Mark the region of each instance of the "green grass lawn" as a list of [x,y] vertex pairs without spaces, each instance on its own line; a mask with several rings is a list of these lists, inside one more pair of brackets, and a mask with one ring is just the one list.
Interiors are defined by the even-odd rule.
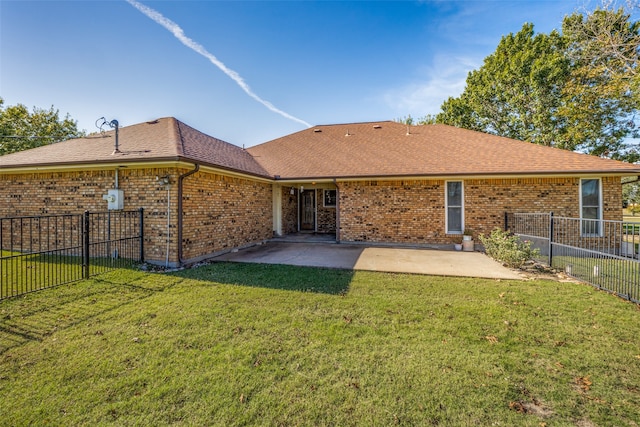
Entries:
[[170,274],[154,274],[122,269],[88,280],[0,302],[0,425],[285,425],[341,426],[382,425],[434,425],[571,426],[638,425],[640,421],[640,311],[637,306],[583,284],[539,280],[508,281],[434,277],[250,264],[214,264]]
[[[81,256],[64,255],[65,250],[48,253],[25,254],[17,252],[0,251],[0,300],[35,291],[83,279],[83,260]],[[137,264],[133,261],[121,258],[98,257],[91,257],[89,275],[94,275],[115,268],[127,268]]]

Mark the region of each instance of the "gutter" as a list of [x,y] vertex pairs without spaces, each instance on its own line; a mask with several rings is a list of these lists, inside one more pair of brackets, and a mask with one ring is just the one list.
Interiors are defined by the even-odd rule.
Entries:
[[200,164],[194,163],[194,169],[179,176],[178,179],[178,199],[177,206],[178,212],[177,216],[178,220],[178,262],[181,267],[184,264],[183,257],[183,246],[182,242],[183,238],[183,183],[184,179],[198,172],[200,168]]
[[399,180],[404,179],[409,180],[426,180],[455,178],[460,179],[495,179],[529,178],[581,177],[586,176],[635,176],[640,172],[640,168],[629,170],[605,170],[561,171],[523,172],[521,173],[514,172],[482,173],[445,173],[437,174],[433,173],[421,174],[400,174],[378,175],[353,175],[329,176],[322,176],[276,177],[275,181],[281,183],[311,182],[312,181],[328,183],[337,178],[342,181],[364,181]]
[[200,161],[182,156],[153,157],[147,158],[143,157],[133,158],[129,158],[123,156],[119,158],[97,161],[84,160],[65,162],[30,164],[29,163],[23,164],[5,165],[0,161],[0,174],[35,173],[41,173],[67,171],[73,171],[94,169],[101,170],[110,165],[117,164],[129,167],[144,168],[154,167],[154,165],[168,162],[173,163],[187,163],[193,165],[196,161],[203,166],[222,172],[235,174],[243,177],[273,182],[274,178],[273,176],[256,172],[246,171],[228,166],[217,165],[212,163]]

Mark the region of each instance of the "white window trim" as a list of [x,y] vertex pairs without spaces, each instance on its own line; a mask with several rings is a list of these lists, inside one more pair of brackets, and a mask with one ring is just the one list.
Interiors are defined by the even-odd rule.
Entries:
[[[582,237],[603,237],[603,193],[602,178],[598,177],[585,177],[580,179],[579,192],[579,215],[581,220],[580,225],[580,233]],[[597,218],[598,223],[599,221],[598,233],[583,233],[582,230],[583,210],[583,193],[582,189],[584,180],[596,180],[599,182],[598,187],[599,193],[598,198],[599,196],[598,214],[599,218]]]
[[[464,231],[465,227],[465,218],[464,211],[465,213],[464,199],[464,181],[460,180],[452,180],[450,181],[445,181],[444,191],[445,203],[445,234],[458,235],[462,235]],[[461,183],[461,231],[449,231],[448,198],[448,182],[457,182]]]
[[[336,208],[337,206],[337,190],[335,189],[323,189],[322,195],[323,201],[323,207],[326,208]],[[334,191],[336,194],[336,203],[332,205],[329,205],[325,204],[326,198],[326,192],[329,191]]]

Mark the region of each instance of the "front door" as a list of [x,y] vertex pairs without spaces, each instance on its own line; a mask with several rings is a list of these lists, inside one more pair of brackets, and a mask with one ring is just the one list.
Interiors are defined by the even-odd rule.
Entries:
[[300,231],[315,231],[315,189],[313,190],[307,190],[301,193],[300,218]]

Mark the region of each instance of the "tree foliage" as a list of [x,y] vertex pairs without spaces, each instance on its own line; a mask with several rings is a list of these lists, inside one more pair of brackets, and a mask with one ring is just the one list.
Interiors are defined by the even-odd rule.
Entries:
[[61,119],[58,111],[52,107],[47,110],[34,107],[31,113],[26,106],[20,104],[13,106],[4,107],[4,100],[0,97],[0,155],[7,154],[61,141],[77,137],[84,136],[84,132],[77,129],[77,122],[68,115]]
[[640,213],[640,182],[636,181],[628,182],[626,184],[623,179],[622,192],[623,202],[626,202],[627,207],[634,217],[638,213]]
[[576,14],[566,17],[563,23],[563,34],[567,42],[567,54],[572,62],[572,75],[565,87],[566,100],[561,112],[571,124],[572,138],[582,142],[583,148],[592,154],[617,158],[627,158],[634,161],[638,160],[637,146],[625,146],[624,137],[636,136],[637,126],[634,117],[640,104],[638,65],[640,61],[640,22],[630,22],[630,15],[623,10],[598,9],[585,15]]
[[570,71],[569,62],[564,53],[563,39],[556,31],[549,34],[534,34],[533,24],[525,24],[519,32],[503,37],[494,53],[486,58],[482,67],[469,73],[463,94],[458,98],[450,98],[442,105],[442,111],[437,117],[438,122],[442,122],[456,126],[529,141],[544,145],[571,149],[575,148],[566,137],[565,122],[556,114],[561,104],[561,91]]
[[416,119],[409,115],[403,118],[398,118],[394,121],[396,122],[408,125],[419,125],[436,124],[436,116],[434,115],[428,114],[424,116]]
[[640,39],[640,23],[631,21],[630,15],[622,9],[598,9],[585,15],[576,13],[564,18],[562,33],[535,34],[533,24],[525,24],[518,33],[504,36],[493,54],[487,57],[480,68],[469,73],[463,93],[444,102],[437,117],[437,122],[570,150],[580,150],[591,154],[634,161],[638,159],[638,147],[630,144],[628,138],[637,135],[636,113],[640,104],[638,71]]

